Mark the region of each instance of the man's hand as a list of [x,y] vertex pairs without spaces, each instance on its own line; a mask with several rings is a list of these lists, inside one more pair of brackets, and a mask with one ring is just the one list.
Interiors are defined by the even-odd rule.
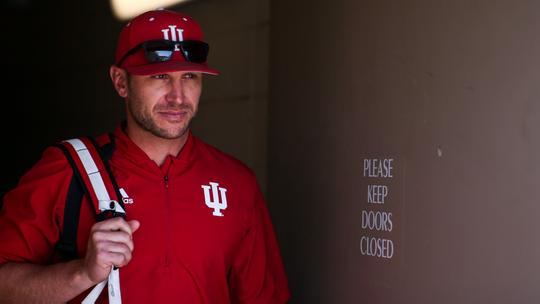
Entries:
[[125,266],[131,260],[134,247],[132,235],[139,227],[140,223],[135,220],[127,222],[122,218],[113,218],[93,225],[88,242],[87,254],[84,259],[79,259],[45,266],[36,264],[11,262],[0,265],[0,303],[39,303],[46,302],[54,303],[67,302],[92,286],[106,279],[111,270],[112,266]]
[[130,262],[134,248],[132,234],[139,228],[140,224],[137,220],[125,221],[121,216],[96,223],[92,227],[88,241],[87,252],[83,262],[83,271],[87,276],[89,280],[96,284],[106,279],[110,272],[112,266],[122,267],[126,265]]

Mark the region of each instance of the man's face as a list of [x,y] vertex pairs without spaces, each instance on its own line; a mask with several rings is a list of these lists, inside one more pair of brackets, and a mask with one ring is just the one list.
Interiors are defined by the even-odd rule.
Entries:
[[191,120],[196,114],[202,87],[202,74],[193,72],[171,72],[164,74],[144,76],[131,75],[128,80],[127,101],[127,118],[132,128],[147,131],[155,136],[166,139],[178,139],[185,135],[189,129]]

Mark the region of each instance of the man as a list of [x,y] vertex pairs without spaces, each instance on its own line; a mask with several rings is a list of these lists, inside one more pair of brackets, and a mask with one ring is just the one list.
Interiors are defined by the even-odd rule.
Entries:
[[[120,269],[121,300],[125,303],[284,303],[290,298],[287,282],[269,215],[253,173],[241,163],[194,137],[190,131],[190,123],[197,111],[202,85],[202,74],[219,74],[206,64],[207,46],[203,41],[202,32],[196,21],[186,15],[166,10],[157,10],[141,14],[126,25],[120,33],[115,64],[109,69],[113,85],[126,104],[126,121],[120,124],[112,136],[115,148],[109,164],[118,185],[129,199],[125,205],[126,220],[118,216],[96,223],[91,205],[84,201],[81,206],[77,243],[78,259],[57,262],[55,248],[61,234],[67,194],[73,175],[73,171],[61,150],[56,147],[47,148],[41,159],[21,180],[18,186],[6,195],[0,219],[0,301],[20,303],[82,301],[96,284],[107,280],[112,271]],[[103,292],[96,302],[107,302],[107,292]],[[103,144],[108,141],[107,136],[99,136],[96,142]]]

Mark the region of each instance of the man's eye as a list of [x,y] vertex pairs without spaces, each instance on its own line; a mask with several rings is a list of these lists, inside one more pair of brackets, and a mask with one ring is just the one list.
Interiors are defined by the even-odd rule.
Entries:
[[181,76],[185,79],[198,79],[202,77],[202,74],[197,72],[188,72],[184,74]]
[[167,77],[167,75],[165,74],[159,74],[155,75],[150,76],[155,79],[166,79]]

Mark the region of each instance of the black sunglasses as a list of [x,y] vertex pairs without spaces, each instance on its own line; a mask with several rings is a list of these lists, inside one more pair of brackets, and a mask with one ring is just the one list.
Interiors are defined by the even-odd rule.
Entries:
[[196,40],[175,41],[167,40],[151,40],[142,43],[136,46],[126,53],[119,61],[117,66],[120,67],[127,57],[135,53],[142,48],[146,58],[149,63],[154,63],[163,62],[171,60],[175,50],[179,50],[186,61],[196,63],[205,63],[209,49],[209,45],[204,42]]

